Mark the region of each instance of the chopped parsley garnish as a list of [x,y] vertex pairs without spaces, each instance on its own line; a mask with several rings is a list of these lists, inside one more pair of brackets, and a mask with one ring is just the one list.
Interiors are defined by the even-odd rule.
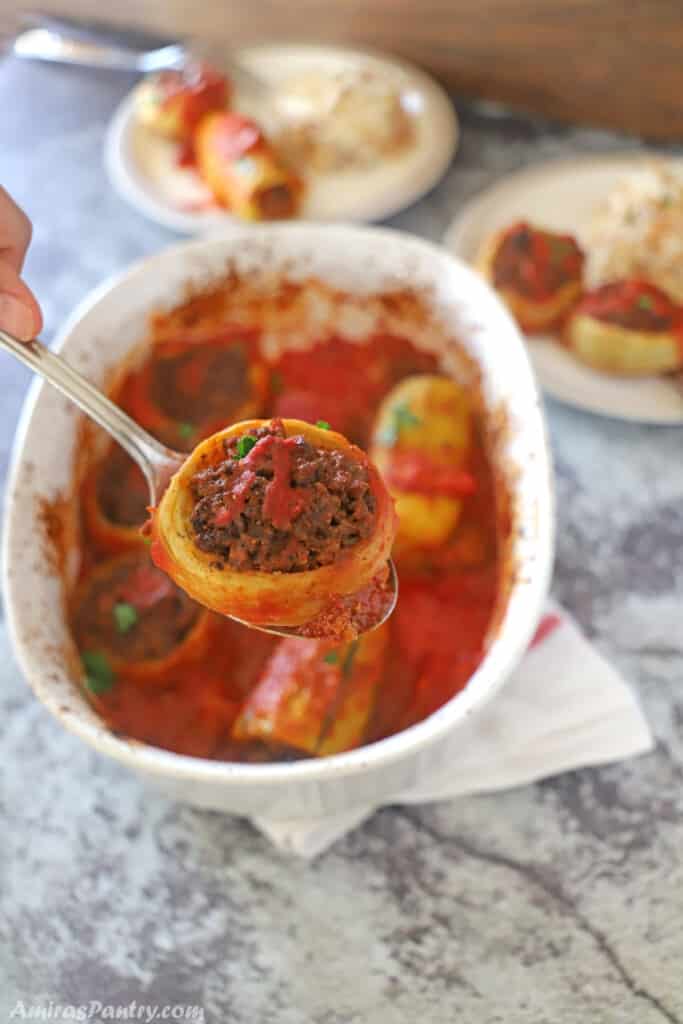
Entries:
[[646,295],[643,295],[639,297],[637,304],[638,308],[649,311],[653,309],[653,301],[651,297]]
[[186,422],[180,422],[177,426],[178,434],[181,439],[186,440],[193,436],[196,428],[192,423]]
[[112,609],[117,631],[122,634],[129,632],[137,623],[139,618],[136,608],[131,604],[127,602],[117,602]]
[[329,422],[321,419],[316,422],[316,426],[321,429],[326,430],[330,430],[331,428]]
[[146,547],[151,547],[152,543],[152,538],[148,536],[143,536],[142,540],[144,545],[148,546]]
[[247,456],[257,442],[257,438],[250,435],[245,435],[237,440],[236,452],[233,457],[235,460],[239,460]]
[[354,640],[349,646],[342,668],[342,674],[344,678],[347,678],[351,673],[354,660],[358,650],[359,644],[359,640]]
[[[354,640],[347,648],[341,667],[342,678],[346,678],[350,675],[355,657],[359,646],[359,640]],[[326,664],[333,665],[337,665],[340,660],[340,652],[337,650],[333,650],[326,653],[323,660]]]
[[420,425],[421,420],[415,416],[407,405],[403,404],[398,404],[391,411],[391,422],[381,433],[379,439],[381,443],[390,446],[396,443],[401,432],[406,429]]
[[85,672],[85,685],[93,694],[98,695],[108,692],[113,686],[115,679],[114,673],[105,654],[99,651],[85,651],[80,655]]

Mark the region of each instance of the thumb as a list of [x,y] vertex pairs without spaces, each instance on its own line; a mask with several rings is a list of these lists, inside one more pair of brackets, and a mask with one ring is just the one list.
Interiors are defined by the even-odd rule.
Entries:
[[35,337],[42,328],[42,315],[38,303],[30,290],[19,277],[14,268],[4,261],[0,261],[0,327],[23,341],[28,341]]

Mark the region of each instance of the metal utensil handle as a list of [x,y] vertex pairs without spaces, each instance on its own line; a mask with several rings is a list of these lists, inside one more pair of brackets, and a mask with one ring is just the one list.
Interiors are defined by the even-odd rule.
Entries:
[[183,457],[162,445],[63,359],[36,340],[24,343],[0,329],[0,346],[46,380],[72,401],[117,441],[136,462],[144,474],[150,489],[152,503],[156,503],[159,492],[172,470],[182,463]]
[[180,44],[173,44],[151,51],[140,51],[112,43],[99,42],[94,39],[80,38],[46,27],[35,27],[20,33],[13,41],[12,51],[16,57],[90,67],[143,73],[183,67],[186,61],[185,47]]
[[99,68],[146,73],[164,70],[183,70],[193,66],[198,61],[208,63],[228,76],[242,92],[251,94],[263,103],[271,103],[270,86],[247,66],[235,58],[223,43],[215,40],[192,38],[177,40],[153,36],[147,33],[129,30],[105,21],[63,17],[42,13],[31,13],[23,19],[27,28],[14,38],[12,45],[13,53],[22,58]]
[[180,45],[182,41],[178,37],[120,24],[97,18],[76,17],[37,10],[23,12],[20,16],[20,30],[32,28],[44,28],[69,38],[86,39],[118,48],[141,53],[168,47],[172,45]]

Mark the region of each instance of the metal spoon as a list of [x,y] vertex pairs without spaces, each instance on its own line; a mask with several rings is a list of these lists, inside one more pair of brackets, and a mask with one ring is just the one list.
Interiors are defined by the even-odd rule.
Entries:
[[268,83],[227,52],[226,47],[205,40],[171,43],[151,49],[139,50],[108,40],[104,33],[91,32],[85,37],[61,28],[58,18],[43,24],[26,30],[16,35],[11,44],[11,52],[18,58],[101,69],[145,74],[169,70],[185,71],[203,61],[227,75],[243,89],[262,96],[271,91]]
[[[145,32],[133,32],[109,23],[38,13],[24,15],[22,28],[4,33],[0,30],[0,39],[6,35],[6,47],[18,58],[93,68],[146,74],[169,70],[179,71],[191,78],[199,63],[206,63],[227,76],[243,95],[249,97],[274,116],[277,105],[277,95],[269,83],[231,53],[225,44],[207,39],[194,38],[182,40],[161,39]],[[278,119],[285,118],[284,112],[278,110]]]
[[[137,464],[143,473],[149,488],[150,504],[157,506],[171,477],[186,460],[187,456],[167,448],[141,427],[119,407],[95,387],[61,357],[51,351],[36,339],[25,343],[0,328],[0,348],[4,349],[50,383],[75,404],[119,443]],[[398,595],[398,579],[394,564],[390,561],[386,603],[380,618],[370,628],[376,629],[387,620],[394,610]],[[232,616],[235,621],[251,628],[284,637],[299,636],[301,627],[257,625]]]

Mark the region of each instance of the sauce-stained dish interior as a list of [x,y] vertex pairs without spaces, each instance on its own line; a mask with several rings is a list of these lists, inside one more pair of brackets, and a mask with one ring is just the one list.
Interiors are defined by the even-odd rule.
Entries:
[[[371,541],[381,517],[364,461],[337,454],[331,469],[306,425],[329,437],[338,431],[370,455],[397,507],[399,522],[393,553],[401,585],[393,617],[379,629],[355,639],[279,639],[252,631],[194,603],[153,565],[144,535],[144,485],[132,463],[115,447],[88,443],[77,473],[81,522],[81,569],[70,597],[72,631],[82,657],[84,684],[96,709],[114,732],[179,753],[225,760],[272,761],[333,754],[386,737],[426,718],[465,686],[484,655],[504,584],[506,499],[488,456],[491,425],[484,420],[476,369],[453,340],[433,329],[420,298],[409,292],[387,293],[365,301],[364,315],[319,282],[283,283],[259,296],[231,277],[151,316],[148,343],[111,384],[114,398],[156,436],[186,450],[246,415],[271,419],[230,437],[217,463],[192,475],[189,514],[191,541],[205,558],[236,569],[247,566],[291,581],[311,571],[333,570],[340,551]],[[302,514],[301,531],[312,543],[286,545],[262,512],[275,472],[271,450],[296,436],[296,472],[315,497],[315,516],[306,501],[294,508],[286,495],[288,529]],[[244,504],[229,515],[218,493],[226,479],[238,487],[250,475]],[[335,308],[339,315],[311,315],[311,309]],[[340,480],[354,498],[340,500]]]

